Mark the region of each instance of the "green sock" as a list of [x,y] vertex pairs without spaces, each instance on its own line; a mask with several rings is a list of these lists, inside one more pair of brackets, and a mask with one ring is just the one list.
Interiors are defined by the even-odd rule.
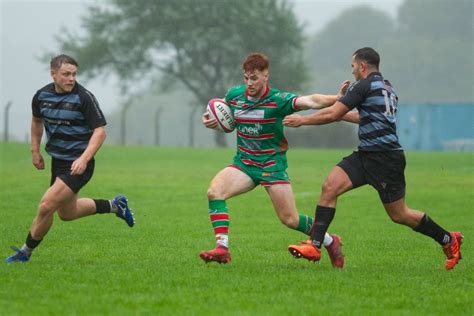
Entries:
[[299,216],[299,220],[298,227],[295,229],[297,230],[304,233],[308,235],[310,235],[310,231],[313,223],[313,218],[307,215],[301,214],[300,212]]

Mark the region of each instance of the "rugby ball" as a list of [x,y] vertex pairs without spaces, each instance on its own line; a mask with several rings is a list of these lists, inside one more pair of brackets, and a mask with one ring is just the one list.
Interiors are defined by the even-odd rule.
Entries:
[[207,110],[211,119],[216,119],[217,123],[217,130],[227,133],[232,132],[235,128],[235,123],[234,118],[232,112],[230,108],[224,100],[220,99],[211,99],[207,105]]

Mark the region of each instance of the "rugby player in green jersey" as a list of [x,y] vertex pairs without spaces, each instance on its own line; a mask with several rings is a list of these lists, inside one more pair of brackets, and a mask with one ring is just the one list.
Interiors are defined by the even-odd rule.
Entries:
[[[237,142],[237,151],[232,164],[222,170],[213,178],[207,192],[209,204],[209,212],[217,243],[216,249],[200,252],[200,257],[206,262],[215,261],[221,263],[229,263],[231,259],[228,239],[229,217],[226,200],[237,195],[250,191],[260,184],[264,186],[272,202],[277,215],[281,222],[288,227],[310,235],[313,219],[309,216],[298,213],[292,188],[286,171],[287,167],[286,152],[288,148],[288,143],[284,135],[282,121],[285,116],[300,110],[325,108],[335,103],[338,98],[342,96],[348,86],[349,81],[344,82],[338,95],[328,95],[314,94],[306,96],[298,96],[292,93],[282,92],[268,86],[269,72],[269,62],[267,56],[261,53],[251,53],[246,58],[243,64],[243,75],[244,85],[231,88],[225,96],[225,100],[233,112],[236,124]],[[324,243],[334,267],[342,268],[344,264],[344,257],[341,250],[341,240],[339,236],[326,234]],[[217,125],[216,120],[211,119],[206,112],[202,118],[203,124],[208,128],[214,129]]]

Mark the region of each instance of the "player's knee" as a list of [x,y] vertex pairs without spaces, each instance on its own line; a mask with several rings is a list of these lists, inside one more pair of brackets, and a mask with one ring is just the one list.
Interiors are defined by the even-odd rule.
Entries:
[[75,218],[71,212],[67,212],[61,209],[59,209],[58,212],[58,217],[63,221],[71,221],[75,219]]
[[48,199],[43,199],[40,201],[39,208],[39,212],[38,212],[40,216],[44,216],[51,215],[56,210],[56,206],[55,203],[54,203]]
[[406,224],[406,220],[407,220],[403,213],[395,212],[391,213],[389,213],[389,216],[392,221],[393,222],[399,224]]
[[218,188],[220,187],[212,186],[208,188],[207,194],[208,200],[222,200],[224,199],[224,195],[222,191]]
[[322,190],[321,195],[328,198],[336,198],[337,196],[337,188],[334,180],[330,178],[328,178],[327,177],[322,186]]

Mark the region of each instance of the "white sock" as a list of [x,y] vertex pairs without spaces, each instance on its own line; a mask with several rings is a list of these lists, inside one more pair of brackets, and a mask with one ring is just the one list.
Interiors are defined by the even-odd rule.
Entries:
[[20,250],[28,255],[32,255],[31,254],[33,250],[34,249],[29,248],[25,243],[21,248]]
[[109,200],[111,211],[111,213],[116,213],[118,212],[118,208],[116,204],[112,202],[114,201],[113,200]]
[[229,244],[228,235],[226,234],[217,234],[216,237],[217,242],[217,246],[221,246],[227,248],[229,248]]
[[323,243],[325,247],[326,246],[332,245],[331,244],[333,241],[332,235],[331,237],[328,233],[326,233],[324,239]]

